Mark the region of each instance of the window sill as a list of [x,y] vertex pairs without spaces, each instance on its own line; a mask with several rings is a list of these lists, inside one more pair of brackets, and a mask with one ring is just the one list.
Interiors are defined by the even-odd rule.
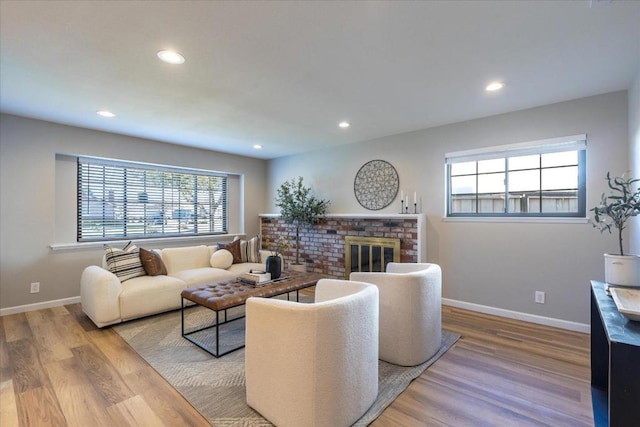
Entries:
[[443,217],[442,222],[464,222],[471,223],[475,222],[494,223],[533,223],[556,224],[585,224],[589,222],[589,218],[581,217],[554,218],[548,217]]
[[168,237],[150,238],[140,239],[130,238],[106,241],[86,242],[64,243],[56,243],[49,246],[52,251],[70,251],[101,248],[105,245],[120,245],[124,246],[127,242],[131,241],[138,246],[151,247],[158,244],[165,243],[173,243],[188,242],[188,243],[212,245],[218,242],[230,242],[237,236],[244,238],[245,234],[228,234],[224,235],[192,236]]

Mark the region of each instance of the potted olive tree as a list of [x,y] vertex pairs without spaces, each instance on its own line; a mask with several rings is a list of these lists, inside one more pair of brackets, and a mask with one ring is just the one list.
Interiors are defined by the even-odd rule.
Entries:
[[608,172],[606,177],[610,191],[608,196],[603,194],[599,205],[590,210],[595,213],[592,224],[602,232],[607,231],[612,234],[612,227],[617,231],[620,254],[604,254],[605,260],[605,281],[610,284],[625,286],[640,286],[640,256],[625,254],[623,243],[623,231],[631,218],[640,214],[640,189],[638,185],[639,179],[620,177],[611,178]]
[[281,184],[277,191],[276,206],[280,208],[281,217],[285,223],[294,225],[295,231],[295,242],[296,252],[295,263],[292,269],[305,270],[304,266],[300,262],[300,231],[303,226],[316,223],[321,215],[325,214],[329,201],[318,199],[311,194],[311,188],[303,186],[303,178],[299,177],[296,179],[292,179]]

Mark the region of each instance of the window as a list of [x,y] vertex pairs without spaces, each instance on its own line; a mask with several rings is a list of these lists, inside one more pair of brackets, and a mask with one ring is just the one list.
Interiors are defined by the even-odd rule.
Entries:
[[212,172],[98,158],[80,157],[77,164],[78,192],[78,216],[77,241],[91,241],[124,238],[141,238],[211,234],[223,234],[227,232],[227,175]]
[[584,217],[586,213],[585,167],[586,163],[586,135],[573,136],[519,144],[515,144],[446,154],[447,192],[447,217],[477,217],[484,216],[513,217]]

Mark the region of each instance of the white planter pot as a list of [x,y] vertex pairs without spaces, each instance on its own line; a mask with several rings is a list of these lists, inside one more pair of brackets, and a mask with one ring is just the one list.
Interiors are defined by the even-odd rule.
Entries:
[[307,271],[306,266],[306,264],[298,264],[290,263],[289,266],[289,270],[291,270],[301,272],[305,272]]
[[622,256],[618,255],[604,254],[605,262],[605,279],[606,283],[614,285],[640,287],[640,256],[634,255],[628,255]]

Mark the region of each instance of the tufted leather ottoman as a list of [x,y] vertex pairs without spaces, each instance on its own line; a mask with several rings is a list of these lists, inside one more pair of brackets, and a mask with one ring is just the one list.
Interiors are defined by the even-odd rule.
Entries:
[[[220,336],[224,325],[245,318],[242,316],[227,320],[227,310],[234,307],[243,306],[249,297],[272,297],[287,294],[287,300],[290,292],[296,291],[296,300],[299,300],[299,290],[310,287],[315,286],[319,279],[331,277],[321,274],[292,271],[285,273],[283,277],[267,284],[256,286],[248,285],[234,280],[207,284],[184,289],[181,294],[182,300],[182,336],[194,344],[216,357],[226,354],[244,347],[244,343],[238,346],[224,346],[220,341]],[[185,300],[191,303],[208,308],[215,313],[215,323],[203,327],[199,327],[185,332]],[[225,314],[221,320],[221,313]],[[210,333],[216,334],[211,337]]]

